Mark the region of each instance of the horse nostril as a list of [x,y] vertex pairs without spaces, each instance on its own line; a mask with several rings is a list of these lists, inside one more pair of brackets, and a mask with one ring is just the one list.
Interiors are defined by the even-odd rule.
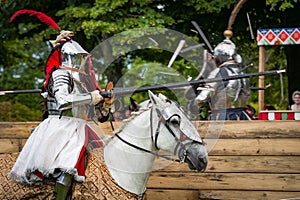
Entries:
[[199,156],[199,158],[201,165],[202,171],[201,169],[202,172],[206,169],[208,162],[207,156]]

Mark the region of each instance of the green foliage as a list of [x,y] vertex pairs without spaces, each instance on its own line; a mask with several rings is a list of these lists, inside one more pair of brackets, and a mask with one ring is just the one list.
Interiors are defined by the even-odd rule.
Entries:
[[[46,46],[46,44],[35,38],[26,38],[21,41],[16,39],[11,41],[6,42],[4,47],[6,51],[3,58],[3,65],[0,64],[0,66],[3,70],[0,76],[0,90],[11,90],[34,89],[41,88],[44,78],[44,60],[46,60],[48,55],[47,49],[42,46]],[[26,95],[15,95],[3,96],[0,100],[5,101],[11,100],[11,102],[16,101],[22,102],[25,105],[34,109],[38,109],[36,102],[40,102],[40,96],[35,94],[30,96],[30,98],[26,98]]]
[[160,2],[151,0],[137,1],[118,0],[114,1],[94,1],[93,6],[83,3],[79,6],[75,7],[72,6],[58,12],[57,15],[62,17],[63,26],[73,30],[79,31],[83,30],[87,38],[95,37],[104,38],[133,28],[159,27],[163,27],[166,25],[171,25],[175,23],[172,17],[168,16],[156,8]]
[[295,3],[299,2],[297,1],[299,0],[283,0],[285,1],[281,0],[266,0],[266,5],[269,5],[270,6],[270,10],[273,11],[279,10],[280,11],[285,11],[285,10],[290,8],[294,8]]
[[[122,77],[123,81],[122,82],[124,88],[137,88],[141,87],[148,86],[160,85],[170,83],[185,82],[186,78],[179,73],[175,68],[179,66],[174,63],[174,67],[170,68],[160,63],[151,62],[147,62],[137,57],[132,64],[130,68]],[[154,92],[160,92],[170,98],[180,102],[185,102],[184,100],[183,91],[167,91],[163,90]],[[137,102],[141,102],[149,98],[147,91],[147,92],[134,94],[133,97]],[[125,103],[129,105],[129,98],[125,98]]]
[[[271,105],[272,105],[277,109],[285,110],[288,106],[288,84],[287,78],[288,78],[286,73],[284,73],[280,75],[268,76],[265,77],[265,83],[266,85],[270,85],[270,87],[265,90],[265,103]],[[276,47],[279,49],[271,48],[266,49],[266,53],[268,60],[266,60],[266,69],[264,70],[286,69],[287,69],[286,57],[285,55],[284,48],[282,47]]]
[[23,104],[19,102],[14,103],[6,101],[2,101],[4,102],[0,102],[0,108],[1,106],[0,113],[0,121],[14,122],[21,121],[41,121],[42,112],[38,110],[33,110],[32,108],[28,107]]
[[208,1],[204,0],[188,0],[190,1],[186,1],[184,4],[188,6],[192,6],[197,10],[195,11],[201,12],[198,14],[213,13],[219,13],[224,9],[230,9],[232,5],[234,5],[239,1],[235,0],[229,0],[225,1],[219,0]]
[[[19,16],[10,24],[9,19],[15,11],[22,9],[31,9],[43,12],[52,17],[63,30],[71,30],[75,32],[74,39],[80,43],[87,51],[91,51],[100,43],[106,39],[117,34],[124,34],[122,40],[118,40],[105,46],[105,51],[103,57],[110,59],[104,60],[105,64],[116,55],[121,54],[120,58],[116,60],[101,74],[106,80],[101,80],[101,84],[105,86],[105,81],[112,80],[116,83],[123,84],[122,75],[129,76],[128,80],[124,81],[124,86],[137,86],[159,84],[187,80],[188,77],[196,77],[201,66],[196,65],[179,56],[173,64],[171,69],[165,68],[173,53],[161,50],[144,49],[137,51],[126,51],[142,36],[155,35],[152,28],[150,32],[144,31],[150,27],[156,27],[172,29],[189,36],[189,37],[202,43],[203,41],[199,35],[191,31],[192,27],[190,21],[194,20],[198,22],[213,47],[223,39],[222,33],[226,29],[232,9],[240,0],[231,0],[227,1],[215,0],[208,1],[202,0],[177,1],[171,0],[116,0],[112,1],[104,0],[71,0],[67,1],[49,0],[36,0],[33,4],[31,0],[18,1],[0,0],[0,16],[2,20],[0,24],[0,90],[32,89],[41,87],[44,77],[44,65],[51,50],[47,41],[56,37],[58,31],[49,28],[34,17],[26,15]],[[298,12],[299,0],[280,0],[252,1],[248,0],[239,12],[233,25],[234,35],[232,39],[237,46],[238,53],[242,55],[244,66],[250,63],[255,65],[246,72],[258,72],[258,48],[255,41],[251,40],[246,14],[249,13],[254,34],[256,29],[268,27],[298,27],[300,21]],[[0,96],[0,102],[2,106],[0,120],[14,120],[18,121],[37,120],[41,118],[41,98],[38,94],[26,95],[20,95]],[[272,104],[279,109],[284,109],[287,101],[287,75],[282,76],[283,88],[283,98],[278,75],[265,77],[265,84],[272,84],[266,91],[266,103]],[[284,48],[266,48],[268,59],[265,66],[265,70],[278,69],[286,69]],[[156,76],[157,80],[151,80],[150,76],[146,76],[144,81],[139,80],[137,74],[144,68],[149,68],[148,73],[155,73],[159,71],[178,73],[180,77],[162,75]],[[251,104],[255,106],[257,99],[257,91],[253,91],[251,97]],[[201,58],[200,52],[195,51],[189,58],[193,60],[197,56]],[[251,78],[251,87],[257,87],[257,78]],[[167,93],[175,98],[182,97],[176,92]],[[178,45],[170,40],[165,45]],[[140,28],[140,32],[135,31]],[[146,94],[142,97],[146,99]]]

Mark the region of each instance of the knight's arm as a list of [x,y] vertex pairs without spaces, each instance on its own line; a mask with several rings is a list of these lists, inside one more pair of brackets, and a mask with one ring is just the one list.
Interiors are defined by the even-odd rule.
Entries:
[[[216,82],[206,83],[205,87],[200,88],[198,89],[202,90],[198,96],[196,97],[196,101],[199,102],[203,102],[208,100],[217,88],[218,87],[218,83]],[[220,69],[218,68],[216,68],[209,74],[208,79],[210,79],[215,78],[219,76]]]
[[67,70],[61,69],[57,69],[59,70],[55,70],[52,74],[53,84],[52,91],[56,100],[57,104],[57,109],[62,110],[70,108],[73,106],[77,106],[85,104],[90,104],[95,105],[100,102],[103,98],[100,94],[98,90],[88,93],[84,93],[80,94],[72,93],[73,89],[73,82],[72,78],[68,72]]

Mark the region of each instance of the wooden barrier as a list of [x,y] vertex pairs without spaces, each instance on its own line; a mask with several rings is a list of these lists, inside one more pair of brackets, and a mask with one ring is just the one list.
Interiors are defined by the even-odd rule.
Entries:
[[[163,163],[166,162],[158,158],[155,165],[164,164],[151,173],[147,186],[147,196],[148,200],[186,199],[190,200],[199,199],[290,199],[300,198],[300,121],[259,121],[226,121],[222,126],[222,131],[214,146],[209,153],[209,163],[207,169],[204,173],[197,173],[190,170],[186,164],[174,163]],[[38,125],[38,122],[16,123],[10,123],[0,122],[0,153],[15,152],[21,149],[30,133],[29,129]],[[214,126],[214,122],[202,121],[193,122],[194,123],[203,139],[209,131],[215,131],[211,128],[207,129]],[[101,124],[101,131],[108,133],[112,133],[109,124]],[[213,139],[204,139],[208,143]]]
[[[150,176],[148,184],[148,195],[155,199],[252,199],[284,199],[300,197],[300,122],[292,121],[225,121],[222,131],[215,145],[209,153],[209,163],[205,173],[197,173],[189,171],[188,166],[174,163],[160,170],[153,172]],[[213,122],[194,122],[202,138],[206,134],[208,125],[213,126]],[[161,194],[166,194],[166,198]]]

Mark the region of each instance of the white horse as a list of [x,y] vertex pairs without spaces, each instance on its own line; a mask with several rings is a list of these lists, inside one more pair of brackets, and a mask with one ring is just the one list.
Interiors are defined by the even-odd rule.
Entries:
[[[188,163],[189,168],[199,172],[203,172],[207,166],[208,156],[206,149],[203,142],[196,129],[180,107],[175,102],[168,99],[163,94],[155,95],[149,91],[149,95],[152,107],[140,111],[124,122],[122,126],[101,150],[97,149],[91,150],[86,171],[86,178],[85,182],[75,184],[72,198],[77,199],[142,199],[146,189],[147,181],[155,159],[158,156],[169,160]],[[46,194],[48,199],[53,193],[53,184],[43,193],[44,188],[39,185],[40,188],[33,191],[33,187],[21,185],[5,177],[1,177],[0,192],[3,198],[9,199],[19,197],[25,198],[28,194],[27,190],[31,190],[31,196],[35,199],[43,199],[37,195]],[[177,158],[160,154],[160,149],[169,152]],[[22,187],[22,190],[17,191],[14,189]],[[0,155],[0,160],[6,158]],[[105,174],[111,177],[106,178]]]

